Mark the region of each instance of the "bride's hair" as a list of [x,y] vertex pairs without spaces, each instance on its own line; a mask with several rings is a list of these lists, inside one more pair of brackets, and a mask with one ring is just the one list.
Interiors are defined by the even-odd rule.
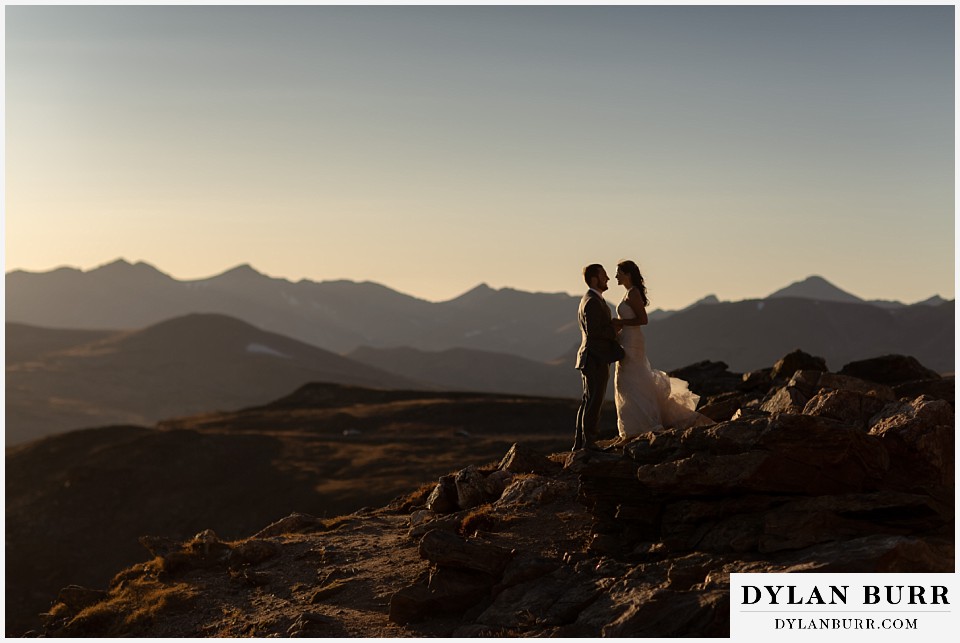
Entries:
[[633,286],[637,288],[640,293],[645,307],[649,305],[649,301],[647,295],[647,291],[643,277],[636,263],[630,260],[625,260],[618,263],[618,268],[629,275]]

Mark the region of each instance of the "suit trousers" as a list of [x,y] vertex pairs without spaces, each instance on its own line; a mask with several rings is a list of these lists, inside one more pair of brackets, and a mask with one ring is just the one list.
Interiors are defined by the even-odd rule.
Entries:
[[594,358],[588,357],[584,366],[580,369],[583,382],[583,400],[578,410],[574,450],[593,446],[599,438],[599,419],[609,379],[609,365]]

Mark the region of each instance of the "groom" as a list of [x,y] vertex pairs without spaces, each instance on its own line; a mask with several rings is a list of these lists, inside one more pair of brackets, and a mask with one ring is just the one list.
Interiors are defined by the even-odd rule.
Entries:
[[580,302],[578,316],[582,337],[582,341],[577,355],[576,368],[581,371],[583,386],[583,399],[577,414],[576,436],[573,450],[597,448],[599,418],[609,378],[609,365],[623,355],[617,340],[616,330],[607,304],[602,295],[607,288],[608,277],[602,264],[591,264],[583,269],[584,279],[589,289]]

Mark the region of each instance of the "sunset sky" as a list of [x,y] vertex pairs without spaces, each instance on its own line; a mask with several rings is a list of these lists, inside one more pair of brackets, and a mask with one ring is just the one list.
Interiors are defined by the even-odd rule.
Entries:
[[[207,6],[8,6],[5,13],[6,99],[5,268],[41,271],[64,265],[89,269],[121,257],[146,262],[179,279],[208,277],[245,262],[272,277],[369,280],[433,301],[452,298],[480,283],[536,291],[581,293],[583,264],[634,258],[646,276],[653,308],[680,308],[711,292],[728,301],[761,296],[815,273],[862,297],[918,301],[934,294],[954,298],[954,6],[471,6]],[[611,280],[611,302],[620,294]]]

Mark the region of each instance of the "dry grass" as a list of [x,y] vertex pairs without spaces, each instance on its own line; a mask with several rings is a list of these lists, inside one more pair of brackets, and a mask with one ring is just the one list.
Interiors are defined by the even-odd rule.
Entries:
[[458,528],[458,533],[462,536],[468,536],[473,535],[479,532],[495,532],[501,530],[514,520],[510,516],[505,516],[495,513],[491,505],[483,505],[464,516]]
[[[168,585],[153,579],[141,579],[125,584],[113,591],[107,599],[81,610],[68,623],[72,635],[87,633],[103,636],[129,636],[140,631],[146,631],[161,615],[165,616],[172,612],[180,612],[188,610],[198,596],[197,590],[186,583]],[[65,606],[59,605],[49,615],[54,618],[64,615]]]

